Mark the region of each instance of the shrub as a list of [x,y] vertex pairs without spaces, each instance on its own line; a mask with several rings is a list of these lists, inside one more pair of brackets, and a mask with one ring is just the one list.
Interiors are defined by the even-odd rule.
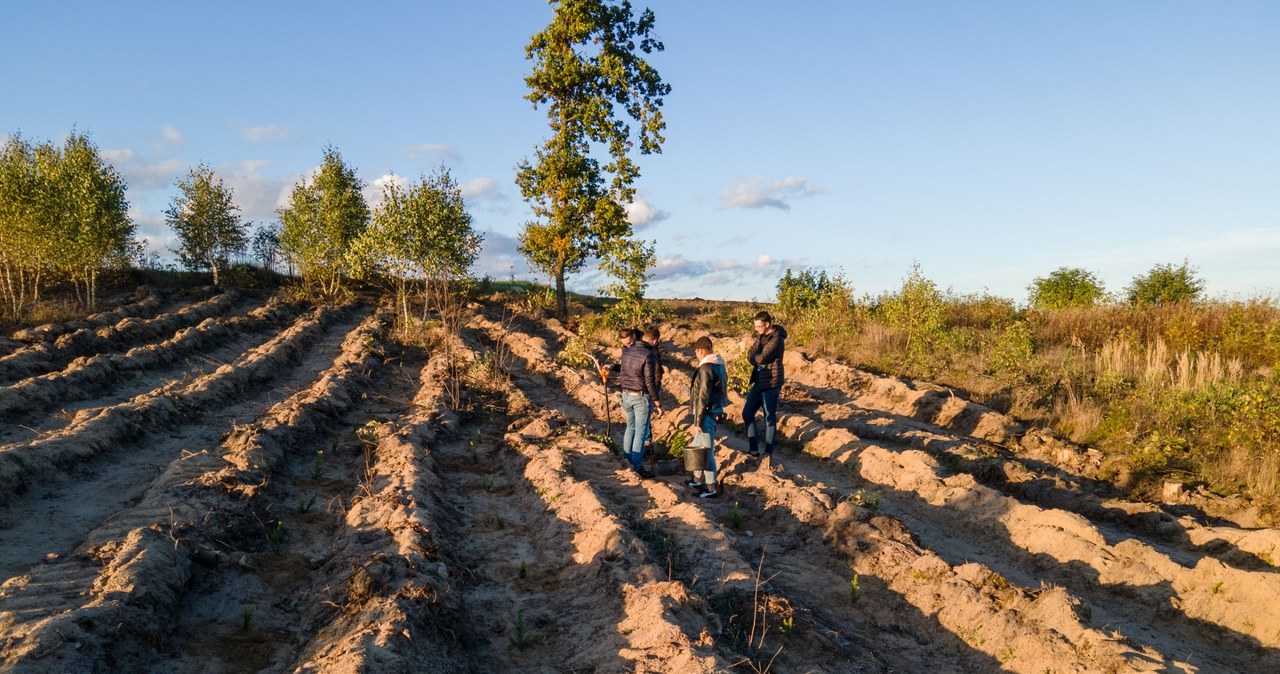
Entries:
[[1037,277],[1028,287],[1028,299],[1030,307],[1040,310],[1058,310],[1073,307],[1089,307],[1103,302],[1107,296],[1102,283],[1092,272],[1079,268],[1062,267],[1045,277]]
[[898,292],[883,296],[879,303],[879,313],[890,326],[902,332],[905,338],[905,358],[908,365],[921,366],[928,362],[931,348],[947,332],[943,314],[944,304],[942,295],[934,282],[924,277],[920,265],[916,263]]
[[1171,304],[1179,302],[1198,300],[1203,291],[1205,282],[1196,276],[1196,269],[1190,266],[1189,261],[1185,260],[1181,265],[1176,267],[1171,264],[1158,264],[1145,274],[1135,277],[1126,291],[1126,298],[1129,303],[1141,306]]

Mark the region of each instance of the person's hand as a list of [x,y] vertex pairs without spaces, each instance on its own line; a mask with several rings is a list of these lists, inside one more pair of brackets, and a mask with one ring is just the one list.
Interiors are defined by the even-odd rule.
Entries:
[[602,381],[603,382],[607,382],[609,374],[609,368],[606,366],[601,366],[599,369],[599,375]]
[[654,415],[658,417],[662,416],[663,412],[662,407],[660,403],[655,403],[655,408]]

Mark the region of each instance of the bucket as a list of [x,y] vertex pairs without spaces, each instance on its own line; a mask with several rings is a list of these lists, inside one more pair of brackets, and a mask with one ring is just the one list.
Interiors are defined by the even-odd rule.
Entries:
[[685,447],[683,454],[685,465],[685,469],[690,472],[706,470],[709,462],[709,447]]

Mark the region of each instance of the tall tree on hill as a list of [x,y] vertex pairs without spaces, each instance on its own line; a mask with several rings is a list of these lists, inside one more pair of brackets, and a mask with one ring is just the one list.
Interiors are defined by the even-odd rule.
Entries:
[[[631,150],[638,146],[640,154],[660,153],[665,125],[660,109],[670,87],[641,55],[663,50],[663,44],[652,35],[655,17],[647,8],[636,18],[629,1],[593,0],[551,0],[555,14],[546,29],[534,35],[526,48],[526,58],[533,61],[533,72],[525,79],[530,91],[526,97],[535,107],[546,106],[551,135],[535,152],[535,161],[523,160],[517,167],[516,182],[538,220],[526,224],[519,237],[519,249],[532,265],[554,279],[559,316],[567,316],[566,275],[579,271],[591,257],[631,248],[613,245],[633,234],[623,207],[633,199],[639,170],[631,158]],[[605,164],[590,156],[593,146],[603,146],[609,155]],[[627,118],[639,125],[634,133]]]
[[228,264],[231,255],[245,252],[248,239],[248,225],[241,220],[238,206],[233,202],[231,189],[207,166],[199,165],[189,171],[188,176],[177,183],[179,191],[166,211],[166,222],[177,235],[181,245],[177,253],[184,265],[193,270],[208,269],[212,272],[214,286],[220,285],[220,270]]
[[335,298],[341,289],[349,257],[350,246],[366,227],[371,214],[362,194],[363,183],[344,161],[336,148],[329,146],[324,149],[324,159],[316,175],[309,181],[304,179],[294,186],[288,206],[277,210],[281,223],[280,246],[301,274],[304,283],[324,297]]

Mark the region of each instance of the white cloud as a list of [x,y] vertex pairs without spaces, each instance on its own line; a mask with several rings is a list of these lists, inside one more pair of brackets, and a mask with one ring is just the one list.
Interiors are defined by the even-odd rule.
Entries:
[[733,258],[693,260],[677,254],[659,258],[656,262],[650,278],[654,281],[673,281],[683,279],[703,279],[705,286],[727,283],[733,285],[743,285],[756,279],[775,280],[780,277],[787,268],[796,268],[805,266],[803,260],[777,260],[768,254],[757,255],[754,259],[745,261]]
[[259,223],[270,222],[276,219],[276,209],[287,204],[289,196],[296,179],[274,178],[262,174],[261,170],[275,163],[268,160],[246,160],[228,171],[224,168],[217,170],[219,174],[233,191],[233,201],[241,208],[241,215],[244,220]]
[[276,124],[268,124],[266,125],[242,126],[235,126],[236,131],[248,142],[256,144],[288,141],[295,137],[293,130],[288,126]]
[[161,126],[161,136],[165,141],[174,147],[180,148],[184,146],[185,142],[184,135],[175,127],[168,125]]
[[460,157],[450,146],[442,144],[421,144],[404,148],[404,151],[411,160],[417,160],[421,158],[435,159],[447,163],[456,163],[460,162]]
[[627,204],[625,208],[628,221],[638,230],[642,230],[670,217],[670,213],[656,207],[638,195],[633,201]]
[[775,208],[786,211],[790,209],[790,201],[809,197],[821,193],[820,189],[809,185],[807,179],[796,177],[789,177],[765,185],[761,177],[755,177],[735,183],[721,193],[720,198],[722,206],[726,208]]
[[130,190],[141,190],[157,188],[172,185],[183,171],[183,164],[177,160],[169,159],[152,161],[141,156],[131,149],[103,150],[102,155],[121,175]]
[[393,173],[389,173],[381,176],[368,183],[363,190],[363,195],[371,210],[377,207],[382,201],[383,189],[387,186],[393,184],[403,189],[409,188],[409,180]]

